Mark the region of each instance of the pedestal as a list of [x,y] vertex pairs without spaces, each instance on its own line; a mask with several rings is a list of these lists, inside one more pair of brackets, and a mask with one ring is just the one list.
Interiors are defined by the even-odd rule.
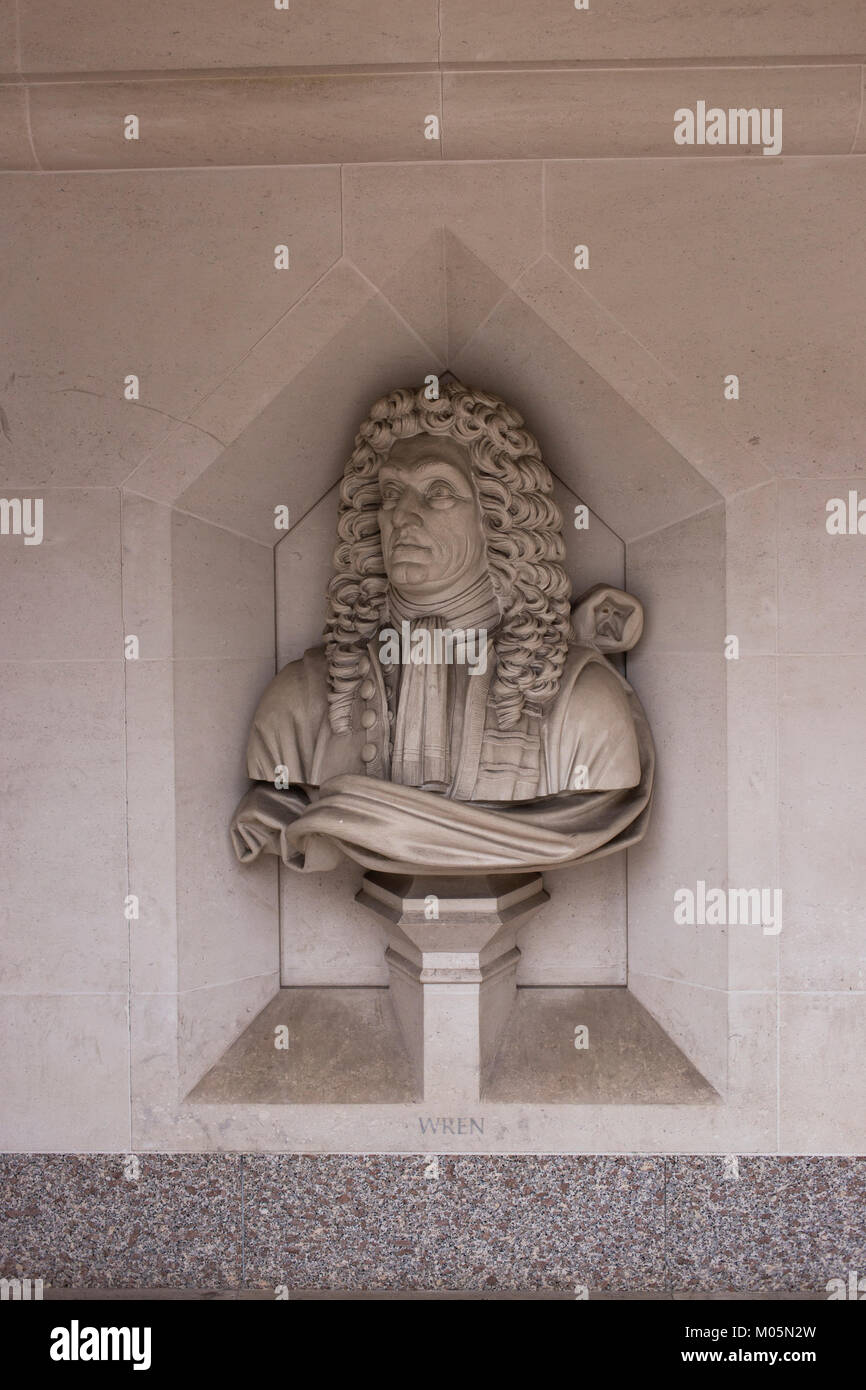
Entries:
[[391,998],[425,1101],[479,1101],[495,1060],[496,1051],[516,998],[516,974],[520,953],[515,943],[517,929],[548,899],[540,873],[477,876],[404,876],[367,872],[357,899],[384,920],[390,941],[385,955],[389,970]]

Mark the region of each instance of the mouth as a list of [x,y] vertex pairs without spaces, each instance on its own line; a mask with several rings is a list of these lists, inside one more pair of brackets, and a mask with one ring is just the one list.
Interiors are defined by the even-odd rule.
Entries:
[[429,547],[419,542],[406,539],[402,539],[393,541],[391,548],[391,554],[393,558],[409,557],[421,554],[425,554],[429,551]]

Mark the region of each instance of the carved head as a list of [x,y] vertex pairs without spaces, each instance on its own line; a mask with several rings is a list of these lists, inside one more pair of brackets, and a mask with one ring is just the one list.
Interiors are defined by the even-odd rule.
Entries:
[[524,714],[539,717],[557,693],[570,635],[570,583],[563,568],[562,519],[552,496],[552,482],[537,445],[518,413],[494,396],[451,382],[441,384],[439,399],[427,400],[423,390],[398,389],[376,403],[361,427],[342,482],[334,579],[330,583],[325,639],[329,665],[331,727],[338,733],[348,728],[353,697],[367,667],[366,645],[388,621],[388,584],[414,603],[436,602],[469,586],[487,569],[502,617],[493,639],[497,667],[490,693],[501,729],[515,726]]
[[385,570],[392,587],[412,601],[423,604],[427,599],[442,606],[443,600],[475,580],[489,567],[481,510],[473,481],[469,451],[449,438],[422,433],[393,445],[380,467],[378,477],[381,500],[378,517]]

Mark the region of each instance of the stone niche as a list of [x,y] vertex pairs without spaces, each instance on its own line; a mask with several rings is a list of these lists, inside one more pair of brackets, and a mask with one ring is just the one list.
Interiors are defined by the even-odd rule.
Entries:
[[[140,633],[153,659],[127,664],[131,879],[144,885],[141,908],[158,927],[133,945],[133,1133],[139,1146],[419,1151],[418,1118],[430,1112],[389,999],[383,924],[358,897],[363,871],[348,862],[332,873],[299,875],[266,860],[244,869],[234,860],[226,827],[247,780],[243,754],[250,717],[271,674],[320,639],[334,543],[338,485],[357,425],[379,394],[445,371],[501,396],[520,411],[540,443],[566,523],[567,565],[577,595],[601,580],[629,590],[645,603],[646,631],[624,667],[648,714],[659,756],[650,833],[635,850],[544,876],[548,895],[519,930],[516,1003],[472,1109],[478,1150],[567,1149],[719,1143],[727,1122],[729,961],[726,932],[674,924],[673,893],[680,886],[726,882],[725,505],[720,492],[581,355],[579,292],[544,258],[516,291],[447,232],[423,295],[412,266],[382,291],[341,260],[208,400],[199,421],[179,427],[156,459],[161,502],[128,490],[123,505],[125,630]],[[450,308],[441,335],[429,324],[431,302]],[[591,509],[588,531],[570,524],[579,501]],[[274,508],[289,507],[289,532],[275,529]],[[576,1028],[588,1029],[589,1048],[575,1047]]]

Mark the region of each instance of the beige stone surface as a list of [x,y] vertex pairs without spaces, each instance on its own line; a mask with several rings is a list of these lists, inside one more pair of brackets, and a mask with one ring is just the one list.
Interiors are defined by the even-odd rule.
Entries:
[[810,0],[794,8],[784,0],[770,0],[759,7],[733,0],[718,5],[706,0],[619,0],[616,6],[591,5],[583,12],[553,0],[511,0],[506,9],[490,0],[475,0],[468,6],[461,0],[442,0],[443,58],[454,61],[640,59],[791,56],[860,54],[866,51],[866,20],[857,0],[836,0],[829,6]]
[[[742,446],[732,432],[722,406],[696,401],[689,375],[679,379],[667,365],[640,343],[627,324],[610,312],[588,287],[588,272],[570,273],[546,252],[515,284],[515,293],[527,304],[605,380],[665,440],[690,463],[711,486],[726,496],[764,481],[770,475],[751,451]],[[599,165],[583,163],[581,170],[588,197]],[[574,226],[573,245],[582,244],[579,214]],[[551,176],[556,166],[545,165],[545,180]],[[590,252],[590,266],[594,266],[598,247]]]
[[[178,1071],[178,994],[170,993],[134,994],[130,997],[130,1045],[129,1078],[132,1146],[139,1151],[149,1142],[149,1136],[159,1133],[166,1134],[175,1126],[181,1150],[198,1148],[201,1152],[207,1141],[205,1131],[190,1118],[183,1126],[177,1124],[180,1104],[180,1087]],[[193,1137],[197,1131],[200,1136],[199,1142]]]
[[345,253],[355,265],[381,288],[415,252],[428,244],[433,228],[444,227],[450,235],[445,237],[446,270],[459,273],[451,238],[455,238],[497,277],[509,285],[540,255],[543,245],[542,172],[540,163],[509,159],[505,162],[388,165],[383,163],[345,168],[344,174]]
[[[742,656],[727,663],[727,700],[726,705],[728,758],[727,785],[728,884],[731,888],[772,890],[783,886],[780,880],[779,839],[777,704],[778,695],[775,657]],[[776,989],[781,934],[764,933],[761,926],[739,924],[728,927],[729,983],[732,989]],[[786,928],[786,903],[783,888],[782,933]]]
[[446,228],[443,235],[443,248],[445,263],[445,305],[447,336],[447,348],[449,359],[455,356],[490,314],[509,288],[505,280],[491,271],[487,265]]
[[646,974],[630,965],[629,974],[629,990],[697,1069],[704,1078],[724,1096],[728,1086],[728,1026],[729,996],[725,990]]
[[321,1152],[476,1153],[668,1153],[680,1150],[699,1153],[764,1153],[773,1145],[776,1129],[774,1108],[748,1098],[739,1106],[727,1108],[720,1104],[631,1106],[516,1106],[511,1103],[487,1103],[472,1112],[483,1131],[457,1140],[449,1134],[435,1136],[421,1130],[421,1121],[429,1122],[429,1110],[407,1105],[355,1107],[186,1105],[180,1119],[161,1121],[157,1116],[148,1127],[148,1143],[136,1146],[144,1152],[158,1140],[176,1150],[205,1151],[224,1148],[226,1133],[231,1133],[247,1152]]
[[0,588],[7,597],[0,608],[0,651],[4,660],[118,660],[123,656],[120,596],[119,501],[117,493],[110,489],[6,488],[2,496],[42,500],[42,544],[27,544],[23,535],[0,536]]
[[172,513],[168,507],[124,490],[121,500],[123,587],[123,634],[138,636],[140,661],[171,659],[174,650],[172,596]]
[[0,1120],[0,1143],[6,1152],[115,1152],[128,1150],[130,1139],[128,1072],[129,1034],[127,999],[124,993],[59,993],[49,994],[0,995],[0,1028],[4,1041],[4,1096]]
[[[425,116],[441,112],[439,75],[425,72],[362,73],[201,79],[171,77],[156,81],[88,82],[29,85],[32,135],[41,165],[47,169],[144,169],[239,165],[319,165],[372,160],[440,160],[442,142],[425,138]],[[139,140],[124,139],[124,119],[128,113],[139,117]]]
[[588,528],[579,530],[574,524],[578,517],[576,507],[586,505],[580,496],[553,474],[553,496],[563,516],[564,566],[572,585],[573,603],[577,602],[586,591],[599,583],[607,583],[622,589],[625,582],[625,544],[597,513],[589,509]]
[[[858,243],[866,168],[860,160],[736,159],[713,168],[704,161],[607,161],[593,166],[590,180],[578,162],[551,163],[546,169],[547,249],[646,348],[689,385],[694,403],[712,419],[721,408],[737,441],[773,472],[798,476],[843,476],[860,471],[866,440],[866,424],[859,359],[865,276],[851,249]],[[724,402],[723,379],[730,372],[740,376],[740,400]],[[590,245],[590,271],[573,270],[574,244]]]
[[778,611],[778,484],[770,482],[728,499],[726,506],[726,635],[734,635],[738,639],[740,656],[774,654],[776,650]]
[[[404,1104],[356,1106],[190,1103],[171,1107],[161,1085],[152,1100],[147,1094],[137,1097],[134,1112],[136,1148],[140,1151],[219,1151],[225,1149],[228,1135],[244,1152],[437,1153],[666,1153],[684,1151],[695,1153],[765,1153],[775,1148],[776,1106],[751,1086],[729,1106],[719,1101],[703,1105],[521,1105],[487,1102],[473,1106],[469,1116],[479,1123],[471,1136],[434,1135],[420,1126],[422,1121],[429,1126],[430,1107]],[[756,1050],[765,1040],[743,1033],[744,1061],[755,1078]],[[149,1076],[154,1083],[159,1075],[157,1057]]]
[[387,985],[388,975],[384,960],[385,940],[381,926],[355,899],[363,872],[359,865],[346,861],[330,873],[297,874],[280,867],[280,933],[281,981],[284,986],[323,986],[382,987]]
[[434,63],[438,57],[455,62],[739,58],[857,55],[866,51],[866,27],[857,0],[837,0],[829,7],[810,0],[793,11],[783,0],[772,0],[757,10],[741,4],[682,3],[678,0],[625,0],[614,9],[596,7],[580,13],[553,0],[513,0],[505,10],[487,0],[477,0],[470,6],[450,0],[437,7],[433,0],[385,0],[373,7],[361,0],[336,0],[324,8],[293,4],[285,13],[249,0],[188,0],[180,10],[169,0],[153,0],[145,16],[132,1],[91,0],[84,12],[70,0],[19,0],[23,67],[30,72],[249,67],[370,63]]
[[[425,1103],[447,1107],[478,1103],[485,1094],[500,1047],[504,1044],[517,1003],[516,976],[519,957],[515,938],[520,925],[531,918],[548,897],[539,873],[518,873],[439,877],[434,871],[408,877],[386,873],[365,873],[358,899],[382,921],[388,942],[389,995],[415,1079]],[[435,896],[436,918],[431,920],[428,913],[431,892]]]
[[785,897],[785,923],[780,939],[782,988],[786,990],[864,990],[866,986],[866,936],[863,919],[862,834],[866,780],[866,743],[863,738],[863,712],[866,707],[866,656],[804,656],[779,659],[780,875]]
[[383,295],[418,338],[429,354],[433,372],[437,364],[447,362],[449,353],[448,293],[446,264],[445,229],[437,226],[407,260],[400,259],[397,268],[385,267],[380,286]]
[[4,845],[0,873],[0,933],[2,937],[0,988],[14,994],[107,992],[126,989],[130,925],[123,919],[126,882],[123,764],[123,674],[121,661],[81,660],[0,662],[0,765],[3,769],[0,808],[0,841]]
[[450,365],[459,378],[483,385],[514,404],[538,439],[548,467],[626,541],[699,510],[717,500],[718,494],[604,379],[513,293],[507,295]]
[[174,674],[170,660],[145,659],[125,665],[127,840],[129,889],[139,899],[139,919],[130,924],[130,985],[133,992],[175,991],[178,977],[177,878],[178,870],[175,813]]
[[227,659],[256,662],[265,667],[274,660],[274,606],[273,553],[270,548],[184,513],[172,513],[172,574],[174,657],[185,660],[207,660]]
[[866,605],[864,601],[864,576],[866,572],[866,534],[832,535],[826,530],[828,501],[839,498],[848,510],[850,492],[866,500],[866,475],[862,472],[846,478],[796,481],[788,478],[779,488],[779,651],[786,653],[866,654]]
[[180,1096],[184,1096],[225,1052],[273,996],[279,985],[278,972],[274,971],[260,975],[252,974],[233,981],[219,980],[207,986],[183,991],[177,997],[177,1081]]
[[128,889],[138,897],[139,917],[130,924],[130,987],[132,991],[175,990],[178,967],[174,717],[171,510],[136,494],[122,493],[123,632],[139,637],[140,659],[124,663]]
[[[418,1095],[386,987],[349,989],[327,988],[281,989],[226,1054],[195,1088],[192,1103],[291,1103],[371,1104],[418,1100]],[[276,1039],[281,1028],[287,1045],[277,1048]]]
[[18,37],[19,25],[16,5],[6,4],[0,12],[0,74],[7,77],[20,73],[20,58]]
[[400,320],[383,299],[378,295],[331,337],[315,358],[300,373],[288,374],[288,384],[205,472],[179,496],[179,507],[270,545],[280,538],[274,527],[274,506],[287,504],[293,517],[302,516],[338,480],[352,449],[354,436],[371,403],[399,383],[420,383],[428,371],[438,369],[414,334]]
[[435,62],[438,49],[435,0],[385,0],[373,7],[365,0],[331,0],[327,6],[294,3],[284,12],[255,0],[183,0],[150,0],[145,8],[130,0],[89,0],[84,9],[72,0],[20,0],[23,67],[29,72],[255,67],[288,67],[296,65],[420,62]]
[[[517,1005],[488,1087],[488,1100],[521,1103],[529,1093],[539,1102],[558,1105],[665,1103],[692,1106],[716,1101],[715,1094],[630,993],[625,989],[525,989],[518,991]],[[289,1104],[328,1102],[332,1104],[400,1104],[419,1100],[411,1081],[405,1048],[384,988],[329,989],[282,989],[192,1093],[190,1103]],[[573,1046],[576,1020],[588,1029],[588,1047],[579,1051]],[[288,1047],[275,1048],[275,1033],[280,1026],[288,1030]]]
[[[339,173],[332,169],[299,169],[290,173],[267,171],[173,173],[4,179],[4,212],[9,234],[19,248],[5,295],[5,319],[11,338],[1,401],[6,414],[8,437],[3,443],[2,476],[16,483],[118,483],[161,443],[184,415],[208,394],[339,256]],[[277,272],[273,265],[274,245],[288,239],[294,257],[289,271]],[[124,379],[130,372],[140,376],[140,401],[123,400]]]
[[606,986],[625,985],[627,976],[627,916],[625,855],[611,856],[566,870],[547,873],[545,882],[551,898],[519,932],[518,944],[521,954],[517,978],[518,986]]
[[0,85],[0,170],[32,170],[38,167],[29,136],[27,107],[28,95],[24,87],[14,84]]
[[[822,65],[689,68],[631,66],[600,69],[556,65],[542,69],[431,71],[426,67],[258,74],[243,70],[222,76],[177,74],[146,80],[137,77],[28,82],[30,125],[38,163],[46,169],[144,169],[225,166],[532,159],[659,158],[722,160],[756,157],[765,163],[761,146],[676,145],[674,112],[702,100],[710,107],[776,109],[784,111],[782,155],[842,155],[852,152],[860,109],[861,68],[852,62]],[[30,145],[21,140],[21,117],[7,157],[19,168],[32,168]],[[124,139],[123,122],[128,113],[138,116],[142,129],[138,140]],[[440,139],[425,138],[425,120],[431,114],[441,118]]]
[[[367,96],[324,98],[321,130],[331,147],[362,153],[394,127],[368,165],[330,167],[3,176],[1,193],[12,246],[3,298],[10,338],[1,384],[0,493],[46,497],[44,546],[0,540],[3,737],[3,884],[5,1148],[124,1148],[128,1141],[126,977],[132,955],[135,1144],[148,1149],[419,1151],[431,1145],[468,1151],[862,1151],[863,944],[861,898],[863,643],[861,538],[826,536],[825,500],[860,486],[866,436],[862,384],[862,160],[790,155],[814,97],[826,103],[806,137],[845,151],[858,107],[852,66],[726,75],[785,106],[785,157],[706,157],[441,163],[464,139],[452,105],[441,146],[423,140],[415,92],[439,90],[435,73],[389,87],[341,82],[326,90]],[[590,533],[568,534],[569,563],[608,581],[624,535],[649,602],[647,634],[628,666],[659,743],[659,785],[649,842],[630,854],[632,986],[654,1017],[727,1096],[711,1105],[479,1105],[485,1135],[434,1140],[420,1134],[418,1106],[185,1105],[178,1099],[277,990],[277,895],[272,873],[242,874],[231,861],[224,820],[246,780],[239,749],[274,655],[266,577],[276,501],[325,543],[338,476],[360,416],[379,391],[458,361],[467,376],[522,404],[555,472],[595,509]],[[475,111],[486,148],[533,153],[532,140],[606,140],[610,152],[654,110],[645,93],[721,80],[718,71],[693,69],[642,76],[597,73],[458,75],[452,90],[497,91]],[[553,900],[521,935],[522,978],[533,984],[623,978],[618,859],[551,876]],[[379,927],[354,921],[350,868],[331,900],[297,874],[283,903],[283,979],[382,984]],[[219,64],[218,37],[184,13],[176,36],[113,9],[90,46],[78,25],[49,26],[24,2],[25,70],[122,63],[126,51],[158,68]],[[517,4],[479,29],[445,0],[445,55],[514,41],[558,61],[591,14],[597,47],[652,44],[684,16],[568,11],[528,26]],[[672,891],[697,879],[774,887],[785,892],[782,937],[673,924]],[[123,83],[37,97],[43,138],[77,158],[144,157],[117,140],[112,104]],[[283,661],[320,626],[312,608],[321,578],[289,535],[276,548],[277,586],[303,610],[277,634]],[[150,156],[210,158],[177,123],[185,110],[220,119],[206,82],[191,103],[170,84],[140,83],[161,132]],[[303,13],[312,61],[365,42],[398,53],[405,9],[386,32],[338,33],[339,11]],[[779,31],[776,2],[724,26],[724,15],[702,11],[700,35],[717,47]],[[719,496],[727,497],[725,630],[740,636],[741,660],[723,663],[716,645],[722,587],[716,519]],[[812,53],[857,34],[843,4],[810,11]],[[217,132],[222,158],[279,157],[281,137],[257,147],[243,123]],[[95,138],[47,114],[92,93],[103,104]],[[30,162],[20,94],[7,87],[9,158]],[[587,76],[603,93],[583,128],[561,115]],[[117,382],[140,365],[147,388],[140,406],[124,403]],[[275,90],[258,83],[244,122],[266,121]],[[775,742],[777,566],[781,659],[779,767]],[[142,637],[143,659],[120,667],[119,640],[129,630]],[[781,994],[781,1127],[775,1100],[778,969]],[[123,685],[126,699],[128,847],[123,843]],[[101,486],[125,480],[121,616],[118,494]],[[298,129],[293,158],[332,158]],[[288,239],[293,271],[272,271],[272,246]],[[740,372],[741,401],[720,400],[724,372]],[[786,15],[784,42],[805,54],[804,28]],[[172,615],[168,526],[179,536]],[[140,894],[141,920],[124,922],[125,892]],[[247,62],[272,22],[259,7]],[[575,243],[590,244],[591,270],[574,271]],[[542,91],[529,120],[520,115],[519,92]],[[618,113],[612,105],[622,76],[636,94]],[[385,162],[412,136],[411,163]],[[658,108],[667,133],[680,96]]]
[[[332,338],[364,308],[375,293],[375,288],[342,258],[322,276],[304,297],[274,324],[191,415],[191,423],[226,444],[233,442],[264,410],[298,373],[311,364]],[[184,490],[182,485],[177,487],[174,497]],[[331,227],[331,234],[336,235],[337,227]]]
[[654,733],[658,769],[651,824],[645,840],[628,851],[629,939],[629,982],[635,972],[723,992],[727,987],[726,927],[711,925],[685,925],[674,922],[674,892],[683,887],[695,892],[698,879],[713,887],[724,887],[726,870],[726,831],[725,662],[721,653],[694,652],[641,655],[639,647],[628,662],[628,678],[635,686]]
[[[127,476],[124,483],[125,494],[134,493],[155,501],[170,505],[203,472],[223,453],[224,442],[192,424],[173,424],[162,440],[151,449],[145,452],[141,462]],[[203,404],[202,409],[206,408],[210,395]]]
[[334,572],[333,555],[337,542],[337,527],[340,485],[335,482],[327,493],[294,522],[291,529],[279,542],[274,551],[275,596],[278,669],[302,656],[306,650],[321,643],[327,612],[327,591]]
[[137,996],[133,1009],[133,1143],[139,1151],[224,1149],[227,1145],[251,1152],[491,1152],[771,1152],[776,1146],[775,1070],[776,1002],[772,995],[748,993],[731,995],[727,1100],[704,1105],[550,1105],[479,1103],[470,1110],[483,1132],[459,1136],[432,1136],[429,1129],[430,1107],[408,1104],[348,1106],[274,1104],[178,1103],[175,1053],[176,1001],[171,995]]
[[779,1141],[782,1152],[805,1153],[862,1153],[866,1144],[866,1075],[862,1063],[866,1041],[866,995],[862,991],[849,993],[782,993],[780,1000],[781,1026],[780,1123]]
[[860,68],[854,64],[834,67],[779,67],[672,70],[644,69],[445,72],[444,83],[444,152],[446,159],[565,159],[641,157],[714,160],[755,156],[765,164],[780,156],[764,157],[759,147],[676,146],[674,112],[704,99],[709,107],[783,109],[783,155],[848,154],[852,147],[860,109]]
[[627,547],[626,586],[643,604],[646,617],[640,649],[655,656],[662,653],[705,652],[719,653],[723,647],[725,632],[725,509],[718,504],[690,518],[635,540]]
[[406,1104],[347,1106],[274,1104],[178,1103],[173,1053],[175,1000],[168,996],[141,996],[133,1002],[133,1143],[139,1151],[224,1149],[228,1144],[247,1152],[491,1152],[706,1152],[725,1153],[772,1152],[776,1145],[775,1067],[776,998],[758,993],[731,996],[728,1099],[705,1105],[517,1105],[485,1102],[472,1106],[470,1113],[482,1130],[466,1136],[430,1135],[428,1106]]
[[[716,1100],[712,1090],[630,991],[624,988],[567,989],[519,989],[516,1009],[502,1044],[485,1094],[492,1100],[519,1102],[526,1099],[556,1104],[595,1103],[609,1104],[670,1103],[686,1106]],[[575,1028],[585,1028],[585,1047],[575,1048]]]
[[189,990],[278,973],[277,877],[274,863],[260,862],[241,874],[234,858],[228,832],[228,814],[248,785],[243,755],[249,723],[262,689],[273,672],[273,661],[225,658],[176,660],[175,665],[175,700],[177,857],[183,871],[178,881],[179,989]]
[[775,992],[732,991],[728,1000],[728,1072],[726,1098],[729,1108],[735,1113],[742,1108],[760,1113],[765,1126],[765,1153],[785,1149],[779,1144],[778,1121],[779,1002]]

